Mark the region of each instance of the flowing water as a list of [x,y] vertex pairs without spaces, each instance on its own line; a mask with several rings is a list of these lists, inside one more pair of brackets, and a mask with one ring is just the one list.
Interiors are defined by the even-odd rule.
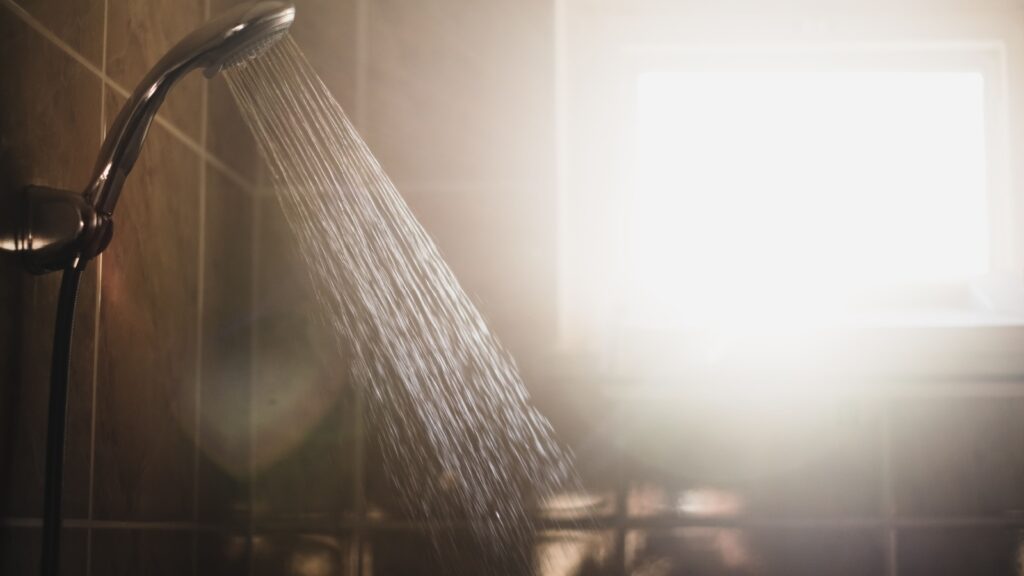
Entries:
[[370,414],[380,434],[386,467],[413,518],[435,522],[466,519],[476,541],[495,550],[520,549],[531,537],[531,501],[543,501],[575,481],[571,456],[556,443],[549,422],[531,405],[517,368],[471,302],[425,232],[339,106],[289,36],[282,39],[264,56],[226,74],[228,83],[272,173],[275,190],[313,277],[319,301],[340,345],[352,350],[358,380],[368,391]]

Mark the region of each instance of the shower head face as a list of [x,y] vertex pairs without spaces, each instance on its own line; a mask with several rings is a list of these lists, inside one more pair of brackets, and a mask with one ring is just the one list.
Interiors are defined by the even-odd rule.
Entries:
[[124,181],[137,159],[149,128],[166,95],[180,79],[193,70],[202,69],[208,78],[225,69],[243,64],[260,55],[285,34],[295,19],[295,7],[286,1],[264,0],[239,5],[211,20],[182,39],[158,61],[135,89],[111,127],[101,150],[93,176],[85,192],[86,197],[100,215],[108,219],[112,215]]
[[288,29],[283,29],[267,36],[257,39],[252,42],[240,47],[221,60],[218,65],[210,66],[205,69],[204,73],[207,77],[211,77],[220,72],[233,68],[243,66],[255,59],[259,57],[285,35]]
[[204,58],[204,74],[210,78],[223,70],[242,65],[259,56],[273,45],[287,32],[294,20],[295,12],[293,5],[281,2],[268,1],[241,6],[208,23],[204,29],[209,28],[217,32],[218,39],[215,46],[210,49]]

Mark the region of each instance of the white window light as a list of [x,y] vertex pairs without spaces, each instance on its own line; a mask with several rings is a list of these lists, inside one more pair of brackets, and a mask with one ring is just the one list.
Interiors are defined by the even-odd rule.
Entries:
[[854,314],[859,297],[880,289],[968,282],[991,271],[985,77],[973,71],[734,69],[669,70],[643,73],[638,77],[634,161],[624,226],[625,323],[634,327],[658,328],[769,323],[812,323]]

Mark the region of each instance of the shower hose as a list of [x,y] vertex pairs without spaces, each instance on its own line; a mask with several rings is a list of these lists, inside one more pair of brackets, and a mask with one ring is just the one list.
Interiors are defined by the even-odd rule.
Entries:
[[42,576],[57,576],[59,568],[59,549],[61,530],[61,507],[66,427],[71,354],[75,312],[80,278],[85,266],[84,261],[77,266],[69,267],[63,271],[58,303],[52,355],[50,391],[48,406],[48,420],[46,440],[41,570]]

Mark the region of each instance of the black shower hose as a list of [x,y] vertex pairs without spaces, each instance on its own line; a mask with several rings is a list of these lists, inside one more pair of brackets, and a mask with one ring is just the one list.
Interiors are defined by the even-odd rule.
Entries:
[[84,268],[84,263],[63,270],[56,317],[52,357],[46,440],[41,570],[42,576],[57,576],[59,569],[63,475],[71,354],[75,312],[80,278]]

